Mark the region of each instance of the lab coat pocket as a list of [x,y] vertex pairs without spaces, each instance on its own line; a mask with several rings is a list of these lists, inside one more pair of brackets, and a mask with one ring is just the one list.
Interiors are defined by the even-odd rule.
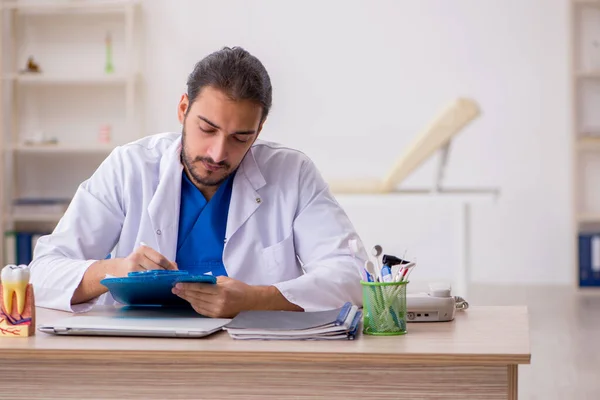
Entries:
[[278,282],[294,278],[298,276],[300,270],[297,264],[294,243],[294,238],[293,234],[291,234],[283,240],[271,246],[264,248],[262,254],[265,265],[268,270],[270,275]]

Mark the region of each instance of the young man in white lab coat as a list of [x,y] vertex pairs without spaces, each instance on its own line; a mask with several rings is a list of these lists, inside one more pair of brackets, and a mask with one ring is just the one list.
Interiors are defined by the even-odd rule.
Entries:
[[201,60],[189,76],[187,93],[181,97],[177,111],[183,132],[153,135],[116,148],[91,177],[80,185],[68,209],[52,234],[39,239],[30,268],[38,306],[74,311],[85,311],[95,304],[111,304],[115,302],[100,281],[107,275],[122,277],[133,271],[160,269],[188,269],[194,272],[218,274],[217,284],[179,283],[172,291],[190,303],[197,312],[210,317],[233,317],[242,310],[257,309],[310,311],[339,307],[346,302],[361,303],[360,271],[367,254],[351,255],[347,241],[358,238],[353,227],[309,158],[300,152],[280,145],[257,140],[271,106],[271,85],[269,76],[260,61],[241,48],[224,48]]

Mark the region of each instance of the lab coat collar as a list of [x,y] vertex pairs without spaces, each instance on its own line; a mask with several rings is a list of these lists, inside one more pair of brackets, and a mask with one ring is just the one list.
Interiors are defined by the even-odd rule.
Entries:
[[259,207],[262,203],[262,198],[257,191],[267,184],[264,177],[261,172],[254,156],[254,144],[245,156],[240,165],[234,179],[228,217],[225,242],[227,242],[252,215]]
[[242,172],[254,190],[258,190],[267,184],[262,173],[254,156],[254,151],[255,145],[253,145],[244,158],[241,163],[237,173]]
[[160,160],[158,186],[155,193],[148,206],[149,217],[154,231],[155,239],[158,244],[158,251],[169,260],[175,260],[178,235],[181,192],[181,180],[183,168],[180,160],[181,150],[181,137],[170,145],[165,154]]

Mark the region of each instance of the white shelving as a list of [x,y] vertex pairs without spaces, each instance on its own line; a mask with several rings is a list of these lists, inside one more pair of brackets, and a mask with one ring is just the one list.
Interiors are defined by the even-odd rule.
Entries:
[[578,217],[578,222],[581,223],[600,223],[600,213],[596,214],[579,214]]
[[51,14],[56,15],[65,14],[69,15],[76,14],[119,14],[125,12],[130,5],[136,5],[139,1],[131,0],[42,0],[18,1],[12,0],[3,2],[2,7],[7,10],[16,11],[24,15],[28,15]]
[[600,110],[600,0],[570,0],[571,16],[572,85],[573,128],[572,132],[573,144],[573,198],[574,210],[573,227],[576,255],[574,262],[576,281],[580,285],[579,236],[591,232],[600,232],[600,180],[596,177],[600,177],[600,115],[596,110]]
[[38,214],[18,214],[6,215],[5,217],[7,221],[20,222],[33,222],[52,223],[56,223],[59,221],[63,214],[49,214],[42,213]]
[[582,137],[584,138],[579,138],[577,142],[577,149],[581,151],[596,151],[600,150],[600,137]]
[[14,81],[23,85],[108,85],[124,85],[130,83],[135,83],[136,77],[122,74],[102,75],[62,75],[30,74],[32,75],[12,75],[3,77],[4,80],[9,81]]
[[[99,164],[116,146],[143,136],[138,87],[142,82],[136,42],[138,0],[0,0],[0,91],[3,102],[0,112],[0,224],[3,232],[40,225],[40,229],[48,229],[60,220],[62,213],[50,212],[59,208],[40,206],[25,212],[13,206],[16,200],[40,199],[40,204],[51,199],[70,199],[82,179],[92,174]],[[40,70],[23,72],[30,57],[40,66]],[[4,239],[0,248],[0,260],[4,260]],[[110,138],[108,142],[101,137],[105,132]],[[112,69],[107,68],[108,60],[112,62]]]
[[114,145],[97,145],[93,146],[87,145],[54,145],[50,144],[46,145],[31,145],[21,144],[12,147],[10,150],[20,153],[41,154],[39,153],[62,154],[79,154],[94,153],[101,154],[105,153],[107,154],[114,149]]
[[575,5],[578,6],[583,6],[600,7],[600,0],[572,0]]
[[578,78],[585,79],[600,79],[600,71],[580,71],[576,73],[576,77]]

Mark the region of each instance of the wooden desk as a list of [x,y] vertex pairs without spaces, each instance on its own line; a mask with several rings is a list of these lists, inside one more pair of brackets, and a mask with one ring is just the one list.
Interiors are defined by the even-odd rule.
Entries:
[[[55,336],[38,332],[35,337],[23,339],[0,339],[0,398],[125,399],[211,398],[245,398],[271,399],[319,397],[341,399],[517,399],[517,365],[530,363],[529,330],[527,309],[523,307],[472,307],[464,312],[458,312],[455,321],[447,323],[410,323],[406,336],[390,337],[374,337],[361,335],[356,341],[305,342],[301,341],[281,342],[232,340],[225,331],[200,339],[115,338]],[[63,313],[38,308],[38,324],[62,317]]]

